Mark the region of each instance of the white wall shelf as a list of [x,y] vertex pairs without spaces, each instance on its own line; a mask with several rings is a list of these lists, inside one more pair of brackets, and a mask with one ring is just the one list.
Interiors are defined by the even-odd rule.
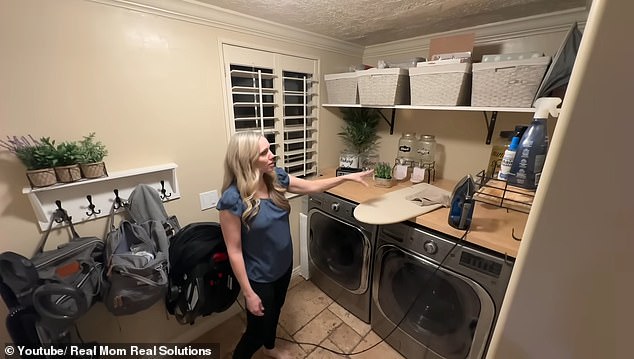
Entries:
[[[345,104],[322,104],[323,107],[339,107],[362,108],[392,109],[391,118],[389,121],[381,111],[378,111],[390,127],[390,134],[393,134],[396,110],[431,110],[454,111],[477,111],[483,113],[487,126],[487,131],[486,144],[490,144],[493,133],[495,128],[498,112],[510,112],[531,113],[535,113],[535,108],[518,108],[496,107],[483,107],[461,106],[428,106],[406,105],[377,105]],[[487,116],[489,111],[491,113],[491,117]]]
[[[159,196],[163,194],[161,190],[165,189],[164,202],[180,198],[180,193],[176,173],[177,164],[173,163],[165,164],[116,172],[112,172],[106,177],[91,179],[39,188],[24,188],[22,192],[27,195],[35,213],[37,222],[43,231],[47,228],[51,215],[57,208],[56,201],[60,201],[62,206],[72,218],[73,224],[107,216],[116,197],[114,191],[118,191],[119,198],[125,201],[135,187],[139,184],[147,184],[157,189]],[[87,196],[91,196],[95,214],[91,213]]]

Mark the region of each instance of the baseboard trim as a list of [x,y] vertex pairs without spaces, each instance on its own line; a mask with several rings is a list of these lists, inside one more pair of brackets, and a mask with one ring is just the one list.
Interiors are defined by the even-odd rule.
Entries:
[[179,344],[192,342],[206,333],[242,311],[242,308],[235,302],[230,308],[223,312],[213,314],[209,316],[198,319],[199,324],[192,326],[188,326],[188,329],[176,337],[169,341],[170,343]]

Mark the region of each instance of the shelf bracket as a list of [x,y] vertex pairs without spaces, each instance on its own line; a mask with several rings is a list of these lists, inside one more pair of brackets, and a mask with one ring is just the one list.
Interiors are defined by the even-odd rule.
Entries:
[[483,111],[483,113],[485,120],[487,128],[487,131],[486,144],[490,144],[495,127],[496,122],[498,113],[498,111],[492,111],[491,118],[489,119],[486,111]]
[[390,129],[390,135],[392,135],[394,130],[395,118],[396,109],[394,108],[390,109],[392,110],[391,115],[391,120],[388,120],[387,118],[379,108],[376,109],[381,116],[386,122],[389,125]]

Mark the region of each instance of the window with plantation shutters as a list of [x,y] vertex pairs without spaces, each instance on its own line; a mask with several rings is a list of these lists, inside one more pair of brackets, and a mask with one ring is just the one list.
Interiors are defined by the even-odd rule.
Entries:
[[275,123],[277,119],[275,115],[276,99],[276,94],[273,86],[275,78],[272,69],[251,67],[231,64],[230,69],[231,96],[233,115],[233,128],[234,132],[249,131],[258,131],[265,135],[271,144],[272,153],[276,154],[276,135]]
[[262,133],[271,144],[271,150],[276,156],[277,164],[290,174],[301,177],[317,173],[317,157],[318,91],[316,79],[317,60],[223,44],[228,105],[228,117],[231,134],[242,131],[256,131]]
[[312,74],[287,71],[283,71],[283,141],[283,166],[287,172],[296,176],[304,176],[316,173],[316,120],[314,103],[312,97],[314,96]]

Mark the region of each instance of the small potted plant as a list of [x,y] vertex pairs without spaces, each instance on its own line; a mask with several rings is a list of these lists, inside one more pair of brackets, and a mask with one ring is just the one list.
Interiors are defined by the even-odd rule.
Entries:
[[103,159],[108,153],[106,147],[102,142],[95,140],[95,133],[91,132],[88,136],[84,136],[82,140],[79,141],[79,145],[80,155],[79,162],[82,174],[86,178],[95,178],[107,176],[106,168]]
[[0,146],[6,149],[17,157],[27,169],[26,174],[32,188],[49,186],[58,183],[53,168],[56,164],[55,149],[54,142],[48,138],[41,138],[39,142],[29,135],[28,137],[23,136],[19,137],[15,136],[9,137],[5,140],[0,140]]
[[54,169],[59,181],[64,183],[73,182],[81,179],[81,173],[79,165],[80,153],[79,144],[75,141],[68,141],[61,143],[55,147],[55,156],[57,160],[57,163]]
[[394,185],[394,181],[392,175],[392,167],[389,163],[385,162],[379,162],[375,164],[374,171],[374,185],[378,187],[389,188]]

